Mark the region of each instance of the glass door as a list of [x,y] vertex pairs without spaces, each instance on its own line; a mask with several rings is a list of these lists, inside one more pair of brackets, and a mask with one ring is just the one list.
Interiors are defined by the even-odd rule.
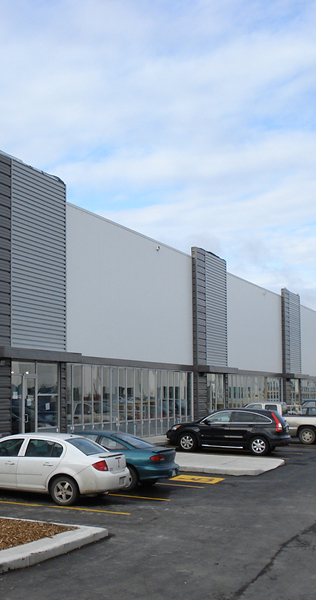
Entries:
[[22,388],[22,414],[21,425],[22,431],[19,433],[32,432],[37,431],[37,385],[36,376],[23,375]]

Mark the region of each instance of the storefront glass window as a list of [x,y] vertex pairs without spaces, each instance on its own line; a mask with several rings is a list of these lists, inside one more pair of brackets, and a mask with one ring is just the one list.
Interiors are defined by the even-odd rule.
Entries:
[[103,379],[103,423],[111,423],[112,419],[111,414],[111,367],[102,367]]
[[93,368],[93,379],[92,383],[93,389],[93,407],[94,423],[98,424],[102,422],[101,398],[101,374],[102,370],[101,367],[95,366]]

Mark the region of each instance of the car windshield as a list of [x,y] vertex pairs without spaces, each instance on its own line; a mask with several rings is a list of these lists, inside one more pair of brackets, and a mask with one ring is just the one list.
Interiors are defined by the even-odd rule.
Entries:
[[98,454],[102,453],[107,452],[107,450],[91,440],[87,438],[82,438],[76,437],[78,438],[70,438],[66,440],[68,442],[74,446],[83,453],[88,456],[89,455]]
[[135,448],[140,449],[152,447],[152,444],[149,443],[143,440],[133,436],[129,434],[124,434],[123,432],[115,433],[115,437],[123,442],[125,442],[129,444]]

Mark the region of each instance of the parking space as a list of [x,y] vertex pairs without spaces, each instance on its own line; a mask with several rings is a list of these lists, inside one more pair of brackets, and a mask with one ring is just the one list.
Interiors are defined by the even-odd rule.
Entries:
[[[102,497],[81,497],[75,506],[61,507],[54,504],[48,495],[28,493],[4,490],[0,490],[0,515],[6,516],[67,522],[84,524],[88,518],[89,524],[102,525],[103,520],[108,518],[115,519],[129,519],[142,508],[151,506],[158,510],[158,505],[174,504],[176,508],[188,496],[189,492],[205,494],[205,490],[228,482],[234,482],[235,477],[228,475],[219,476],[192,472],[190,473],[181,473],[176,477],[169,480],[161,480],[154,485],[148,487],[140,485],[133,491],[129,493],[124,492],[112,493]],[[281,458],[285,461],[287,466],[303,465],[316,458],[316,446],[304,446],[294,440],[288,447],[277,449],[270,458]],[[243,452],[237,453],[231,450],[221,450],[221,456],[246,456]],[[213,455],[212,451],[205,450],[204,454]],[[281,477],[281,467],[278,471]]]

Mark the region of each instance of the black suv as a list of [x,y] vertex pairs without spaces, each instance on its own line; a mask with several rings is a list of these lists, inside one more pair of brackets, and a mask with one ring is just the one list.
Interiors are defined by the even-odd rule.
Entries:
[[224,409],[215,412],[194,422],[177,424],[170,428],[166,434],[170,443],[186,451],[194,451],[201,447],[226,447],[238,449],[248,449],[252,454],[261,456],[273,451],[276,446],[283,446],[289,444],[290,438],[286,422],[277,411],[253,409]]

